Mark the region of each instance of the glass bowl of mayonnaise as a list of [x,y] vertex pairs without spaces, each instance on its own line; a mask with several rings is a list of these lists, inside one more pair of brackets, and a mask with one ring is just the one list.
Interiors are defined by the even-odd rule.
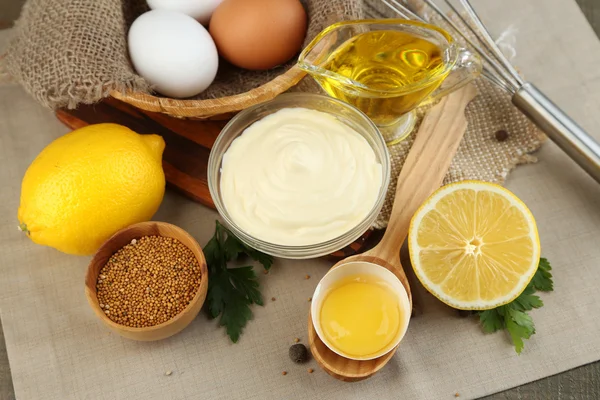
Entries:
[[384,203],[390,179],[390,161],[385,141],[375,124],[362,112],[345,102],[323,95],[308,93],[288,93],[247,109],[237,114],[223,129],[216,140],[210,154],[207,173],[209,189],[214,203],[226,226],[244,243],[258,250],[278,257],[294,259],[314,258],[338,251],[356,240],[373,225]]

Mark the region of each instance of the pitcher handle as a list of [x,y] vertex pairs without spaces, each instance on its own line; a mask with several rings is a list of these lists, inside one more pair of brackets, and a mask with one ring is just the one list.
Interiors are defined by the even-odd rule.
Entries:
[[459,89],[475,79],[480,75],[482,68],[482,63],[480,57],[476,54],[465,48],[458,48],[458,54],[457,61],[455,65],[439,87],[427,98],[418,106],[426,105],[434,102],[454,91]]

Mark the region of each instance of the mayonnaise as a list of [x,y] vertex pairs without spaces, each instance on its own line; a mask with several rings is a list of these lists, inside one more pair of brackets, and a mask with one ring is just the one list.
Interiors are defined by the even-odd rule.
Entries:
[[358,225],[369,213],[375,204],[382,182],[382,167],[370,145],[359,133],[330,114],[305,108],[286,108],[278,111],[254,123],[233,141],[223,157],[220,187],[224,205],[231,218],[242,230],[256,238],[273,244],[294,246],[316,244],[338,237]]

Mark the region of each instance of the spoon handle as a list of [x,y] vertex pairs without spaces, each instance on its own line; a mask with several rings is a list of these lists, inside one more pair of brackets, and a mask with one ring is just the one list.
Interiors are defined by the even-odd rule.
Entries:
[[475,87],[470,84],[444,97],[436,106],[430,109],[424,118],[419,128],[413,145],[398,178],[393,206],[387,229],[380,243],[369,253],[385,260],[395,260],[399,258],[399,251],[408,233],[409,226],[413,215],[424,201],[436,190],[440,187],[466,130],[467,122],[464,111],[469,102],[474,98],[477,92]]

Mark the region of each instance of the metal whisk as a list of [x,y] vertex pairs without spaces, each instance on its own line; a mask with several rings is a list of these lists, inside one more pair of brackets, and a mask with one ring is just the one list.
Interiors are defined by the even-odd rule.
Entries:
[[[497,45],[468,0],[456,0],[460,3],[463,12],[449,0],[443,0],[456,16],[462,28],[451,18],[432,0],[422,0],[432,11],[449,25],[455,33],[462,37],[471,48],[479,53],[483,62],[482,76],[489,81],[508,92],[512,97],[513,104],[519,109],[568,155],[600,184],[600,146],[597,142],[531,83],[525,81],[507,59]],[[433,23],[399,0],[381,0],[386,6],[403,18]],[[463,30],[468,30],[476,40],[472,40]]]

